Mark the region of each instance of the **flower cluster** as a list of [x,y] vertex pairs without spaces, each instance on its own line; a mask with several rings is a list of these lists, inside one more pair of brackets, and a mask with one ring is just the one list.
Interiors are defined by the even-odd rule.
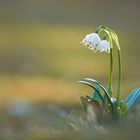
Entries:
[[81,43],[82,45],[83,46],[89,48],[89,49],[94,51],[95,52],[99,51],[100,52],[105,52],[110,53],[110,45],[109,41],[105,40],[101,40],[100,36],[96,33],[92,33],[87,35],[86,36]]

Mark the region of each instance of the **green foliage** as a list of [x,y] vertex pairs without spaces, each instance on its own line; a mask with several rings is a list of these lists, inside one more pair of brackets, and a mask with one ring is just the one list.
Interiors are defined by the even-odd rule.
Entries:
[[[139,96],[140,94],[140,88],[136,89],[130,93],[130,95],[125,100],[117,100],[112,96],[110,96],[106,89],[97,81],[93,79],[89,78],[83,78],[85,79],[78,82],[89,86],[94,89],[93,90],[91,97],[85,96],[87,97],[83,97],[82,95],[81,100],[83,105],[86,111],[87,106],[92,102],[96,102],[99,107],[103,107],[101,108],[100,108],[102,112],[105,111],[105,112],[102,117],[102,119],[107,118],[105,119],[110,119],[110,121],[114,121],[121,122],[127,119],[127,114],[130,108],[134,103]],[[104,91],[105,95],[101,93],[101,88]],[[89,83],[92,82],[96,85],[94,85],[91,83]],[[85,81],[86,80],[91,81],[89,82]]]
[[128,109],[130,109],[134,104],[137,99],[140,95],[140,88],[136,88],[138,89],[134,89],[128,96],[125,100],[125,103],[129,104],[128,105]]

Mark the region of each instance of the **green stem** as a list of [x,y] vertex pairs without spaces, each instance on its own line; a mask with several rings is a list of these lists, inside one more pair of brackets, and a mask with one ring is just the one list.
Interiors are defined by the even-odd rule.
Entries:
[[119,72],[118,83],[117,96],[118,97],[116,97],[119,102],[120,94],[120,87],[121,83],[122,71],[122,65],[121,61],[122,63],[121,58],[121,51],[122,50],[118,49],[118,60],[119,68]]
[[112,48],[110,48],[110,66],[109,79],[109,83],[108,92],[111,96],[112,92],[112,80],[113,76],[112,78],[113,74],[113,59]]

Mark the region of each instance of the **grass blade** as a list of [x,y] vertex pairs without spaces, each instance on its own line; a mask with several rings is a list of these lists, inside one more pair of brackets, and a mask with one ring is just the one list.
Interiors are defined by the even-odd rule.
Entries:
[[82,81],[78,81],[78,82],[89,86],[96,91],[101,100],[104,107],[105,107],[105,103],[103,98],[99,91],[97,90],[95,86],[88,82],[84,81],[80,80]]
[[90,81],[99,85],[106,95],[107,98],[113,109],[113,105],[111,101],[111,98],[107,91],[97,80],[90,78],[82,78],[85,80]]

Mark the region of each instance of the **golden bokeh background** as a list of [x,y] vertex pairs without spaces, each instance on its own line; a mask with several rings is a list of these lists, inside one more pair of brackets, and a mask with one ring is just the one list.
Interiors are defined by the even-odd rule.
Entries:
[[[123,68],[122,90],[121,94],[124,98],[131,90],[140,86],[140,66],[139,62],[140,58],[140,46],[139,42],[140,30],[139,26],[140,22],[139,14],[140,12],[140,2],[135,0],[134,1],[128,0],[120,1],[122,0],[105,0],[107,1],[99,0],[76,0],[26,0],[22,1],[16,0],[1,0],[0,3],[0,101],[1,105],[8,103],[15,98],[22,98],[32,102],[44,101],[55,102],[65,104],[78,103],[80,102],[79,97],[84,94],[90,95],[91,91],[87,88],[78,84],[77,81],[84,77],[91,77],[99,80],[105,86],[107,86],[109,59],[108,54],[96,54],[80,46],[80,42],[84,37],[87,34],[95,31],[95,28],[102,24],[108,26],[118,33],[122,50]],[[117,57],[115,49],[114,51],[114,94],[115,92],[117,77]]]

